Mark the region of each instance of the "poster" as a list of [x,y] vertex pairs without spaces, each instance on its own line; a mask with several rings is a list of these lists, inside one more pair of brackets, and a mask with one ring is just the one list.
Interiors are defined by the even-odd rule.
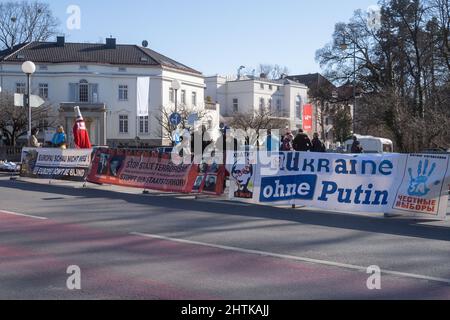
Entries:
[[21,172],[21,176],[26,177],[52,179],[61,179],[78,181],[82,181],[86,178],[91,161],[92,149],[71,149],[49,148],[22,148]]
[[197,177],[198,169],[198,165],[188,164],[175,165],[170,160],[170,154],[163,154],[135,151],[127,151],[115,149],[98,149],[94,157],[91,170],[88,177],[88,182],[110,184],[154,190],[173,192],[188,193],[192,192]]
[[448,196],[448,187],[450,183],[450,170],[449,155],[414,155],[400,154],[354,155],[290,152],[278,152],[270,155],[269,159],[263,159],[247,154],[247,159],[236,159],[231,171],[232,182],[229,197],[234,200],[270,205],[294,205],[349,212],[385,213],[400,214],[441,219],[446,219]]

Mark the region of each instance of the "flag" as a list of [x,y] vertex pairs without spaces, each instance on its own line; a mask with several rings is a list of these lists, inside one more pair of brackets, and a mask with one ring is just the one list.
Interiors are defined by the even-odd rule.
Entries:
[[150,82],[150,78],[148,77],[138,77],[137,80],[137,116],[140,117],[144,117],[149,115],[149,98]]

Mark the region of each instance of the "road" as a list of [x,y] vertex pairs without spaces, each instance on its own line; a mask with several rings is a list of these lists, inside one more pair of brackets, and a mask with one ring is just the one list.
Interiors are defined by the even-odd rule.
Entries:
[[[153,193],[143,196],[139,190],[93,185],[84,188],[75,183],[39,184],[21,181],[10,181],[7,176],[0,176],[0,299],[149,299],[202,300],[357,299],[450,299],[450,222],[430,222],[408,219],[382,219],[377,216],[358,216],[342,213],[274,208],[228,202],[222,199],[204,198],[196,199],[182,195]],[[366,283],[369,276],[365,269],[373,265],[379,266],[383,272],[381,279],[381,290],[368,290]],[[66,285],[68,277],[67,268],[73,265],[79,266],[81,273],[81,290],[69,290]]]

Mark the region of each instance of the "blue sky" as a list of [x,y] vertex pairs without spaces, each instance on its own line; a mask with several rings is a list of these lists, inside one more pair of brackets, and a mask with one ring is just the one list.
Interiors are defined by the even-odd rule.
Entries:
[[[371,5],[376,4],[376,0],[229,0],[222,1],[210,0],[130,0],[126,1],[96,0],[50,0],[52,9],[61,22],[61,28],[71,42],[85,41],[97,42],[111,35],[123,44],[140,44],[145,39],[150,43],[149,47],[159,52],[201,71],[206,75],[219,74],[233,74],[240,65],[255,67],[260,63],[280,64],[288,67],[291,74],[308,73],[321,71],[315,60],[315,51],[329,42],[336,22],[348,21],[356,9],[366,9]],[[78,5],[81,10],[81,30],[67,30],[66,21],[69,16],[66,12],[68,5]]]

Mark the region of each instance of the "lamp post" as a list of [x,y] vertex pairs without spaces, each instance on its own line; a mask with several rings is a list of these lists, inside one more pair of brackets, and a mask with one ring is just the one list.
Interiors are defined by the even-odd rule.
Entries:
[[178,101],[178,95],[177,93],[178,91],[181,87],[181,85],[179,81],[175,79],[175,80],[172,81],[172,89],[174,89],[175,99],[175,113],[177,113]]
[[[355,134],[355,126],[356,106],[357,101],[356,98],[356,44],[357,43],[353,42],[353,90],[353,100],[354,98],[353,107],[352,127],[353,134]],[[347,50],[348,49],[348,45],[345,40],[345,35],[343,41],[340,46],[343,51]]]
[[27,61],[22,64],[22,71],[26,74],[27,78],[27,86],[25,98],[25,105],[27,109],[28,107],[28,131],[27,135],[28,141],[30,140],[32,128],[32,115],[30,103],[31,79],[31,75],[36,71],[36,67],[34,63],[30,61]]
[[247,67],[243,66],[240,66],[238,69],[238,80],[240,80],[241,76],[241,71]]

